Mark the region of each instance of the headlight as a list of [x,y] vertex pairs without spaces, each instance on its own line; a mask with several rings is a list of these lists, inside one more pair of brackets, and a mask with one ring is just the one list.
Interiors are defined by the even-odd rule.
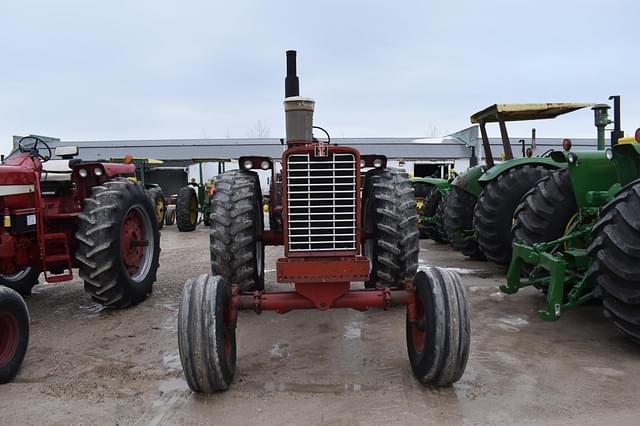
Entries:
[[263,160],[260,165],[262,169],[267,170],[270,168],[270,164],[268,160]]
[[78,172],[79,176],[83,178],[86,178],[88,175],[88,173],[86,169],[79,169]]
[[103,175],[103,171],[101,167],[96,167],[94,170],[94,171],[95,176],[99,176],[98,177]]
[[360,162],[360,166],[361,168],[365,168],[366,166],[366,161],[363,159],[361,159]]
[[245,160],[243,163],[243,168],[246,170],[250,170],[252,168],[253,164],[252,160]]
[[608,160],[612,160],[613,158],[613,152],[611,148],[607,148],[605,151],[605,156],[607,159]]
[[567,157],[568,157],[568,162],[571,164],[576,164],[578,159],[577,155],[573,152],[570,152]]
[[381,168],[383,164],[383,161],[380,159],[375,159],[373,162],[373,166],[376,168]]

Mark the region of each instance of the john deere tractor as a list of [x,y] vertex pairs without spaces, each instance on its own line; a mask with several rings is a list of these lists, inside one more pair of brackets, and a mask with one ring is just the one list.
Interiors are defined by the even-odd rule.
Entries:
[[[499,264],[506,265],[510,262],[512,237],[511,230],[513,215],[522,196],[539,180],[555,171],[566,167],[566,163],[546,154],[534,158],[532,149],[528,149],[524,158],[514,158],[512,149],[505,122],[516,121],[548,119],[593,105],[586,103],[544,103],[542,104],[494,104],[472,115],[471,122],[479,124],[487,164],[472,167],[454,180],[446,200],[444,221],[444,229],[453,247],[472,258],[479,259],[486,258]],[[498,163],[494,160],[485,125],[496,121],[499,125],[504,155],[504,161]]]
[[421,238],[429,238],[439,243],[444,243],[448,241],[443,227],[444,205],[443,201],[450,188],[450,180],[431,177],[420,177],[411,179],[414,191],[416,202],[416,209],[418,228]]
[[121,158],[111,158],[111,162],[130,164],[134,164],[136,168],[135,177],[130,177],[131,180],[138,181],[144,188],[154,208],[154,210],[159,229],[162,229],[165,222],[165,218],[167,206],[166,198],[161,187],[157,184],[151,183],[147,181],[145,175],[149,168],[155,165],[159,165],[163,163],[163,161],[150,158],[135,158],[129,155]]
[[219,175],[225,172],[225,165],[231,159],[211,158],[199,158],[192,161],[198,165],[199,171],[199,181],[193,180],[186,186],[180,189],[177,195],[175,209],[175,220],[179,231],[184,232],[194,231],[197,225],[201,222],[206,226],[210,226],[210,199],[215,191],[215,184],[204,180],[203,164],[208,162],[217,163]]
[[556,320],[567,310],[596,298],[602,299],[605,313],[621,332],[640,343],[640,221],[637,213],[640,208],[640,129],[636,130],[635,137],[624,138],[619,119],[619,96],[614,98],[615,125],[611,138],[611,147],[605,150],[605,126],[609,125],[608,104],[594,105],[595,123],[598,130],[598,152],[574,152],[567,143],[565,152],[552,152],[552,158],[566,163],[567,168],[555,172],[541,181],[525,195],[515,214],[513,229],[515,240],[513,244],[513,256],[509,270],[507,284],[500,289],[506,293],[514,293],[525,286],[534,286],[546,292],[546,307],[538,312],[543,320]]

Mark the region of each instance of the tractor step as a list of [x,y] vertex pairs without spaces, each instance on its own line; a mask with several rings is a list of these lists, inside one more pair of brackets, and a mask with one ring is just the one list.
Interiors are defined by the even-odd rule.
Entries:
[[[72,266],[72,261],[69,250],[69,247],[66,234],[62,233],[51,233],[43,235],[44,243],[44,272],[45,280],[50,283],[66,281],[73,279]],[[62,274],[51,274],[48,272],[51,266],[55,265],[60,269],[60,264],[65,264],[65,267]],[[47,255],[47,252],[53,248],[56,254]],[[57,243],[55,247],[51,247],[56,243]]]

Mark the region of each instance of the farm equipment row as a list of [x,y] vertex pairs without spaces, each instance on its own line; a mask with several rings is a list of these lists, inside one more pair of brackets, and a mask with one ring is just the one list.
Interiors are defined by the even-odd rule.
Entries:
[[0,229],[0,284],[9,288],[0,286],[0,382],[8,380],[14,375],[22,360],[28,339],[28,316],[24,304],[17,294],[28,295],[42,273],[45,282],[55,283],[73,280],[73,268],[78,268],[80,277],[84,280],[84,288],[94,302],[110,307],[123,308],[141,302],[152,290],[158,266],[159,246],[159,231],[154,209],[143,187],[129,179],[135,175],[135,165],[103,162],[85,162],[75,157],[78,152],[77,147],[58,147],[55,154],[63,159],[52,160],[52,151],[44,140],[35,136],[21,138],[16,148],[0,166],[0,210],[3,220]]
[[[614,121],[609,119],[607,104],[568,103],[564,104],[499,104],[491,106],[473,115],[470,121],[479,123],[487,164],[472,167],[448,184],[436,180],[414,179],[420,219],[429,237],[438,242],[447,242],[470,258],[490,260],[500,265],[509,266],[506,285],[501,286],[503,293],[512,294],[524,287],[533,286],[546,293],[546,306],[538,312],[543,320],[556,320],[567,310],[595,299],[602,301],[605,313],[621,332],[640,342],[640,256],[637,249],[640,245],[640,224],[637,213],[640,203],[640,129],[631,137],[624,138],[620,123],[620,97],[612,96],[614,107]],[[533,157],[530,149],[526,157],[514,159],[504,122],[550,118],[591,106],[597,131],[597,151],[573,151],[570,139],[563,140],[563,150],[545,152],[541,157]],[[494,161],[486,130],[488,122],[499,122],[505,160],[497,165]],[[606,127],[613,122],[610,148],[605,147]]]

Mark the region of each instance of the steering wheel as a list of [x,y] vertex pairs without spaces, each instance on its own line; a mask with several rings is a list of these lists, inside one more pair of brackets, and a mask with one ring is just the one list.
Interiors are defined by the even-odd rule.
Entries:
[[[52,153],[51,149],[46,142],[42,139],[36,136],[26,136],[21,138],[18,142],[18,147],[21,152],[29,152],[33,156],[39,158],[42,162],[46,162],[52,157]],[[43,146],[48,152],[47,157],[39,153],[38,146],[39,144]],[[31,139],[36,142],[31,146],[22,143],[27,139]]]

